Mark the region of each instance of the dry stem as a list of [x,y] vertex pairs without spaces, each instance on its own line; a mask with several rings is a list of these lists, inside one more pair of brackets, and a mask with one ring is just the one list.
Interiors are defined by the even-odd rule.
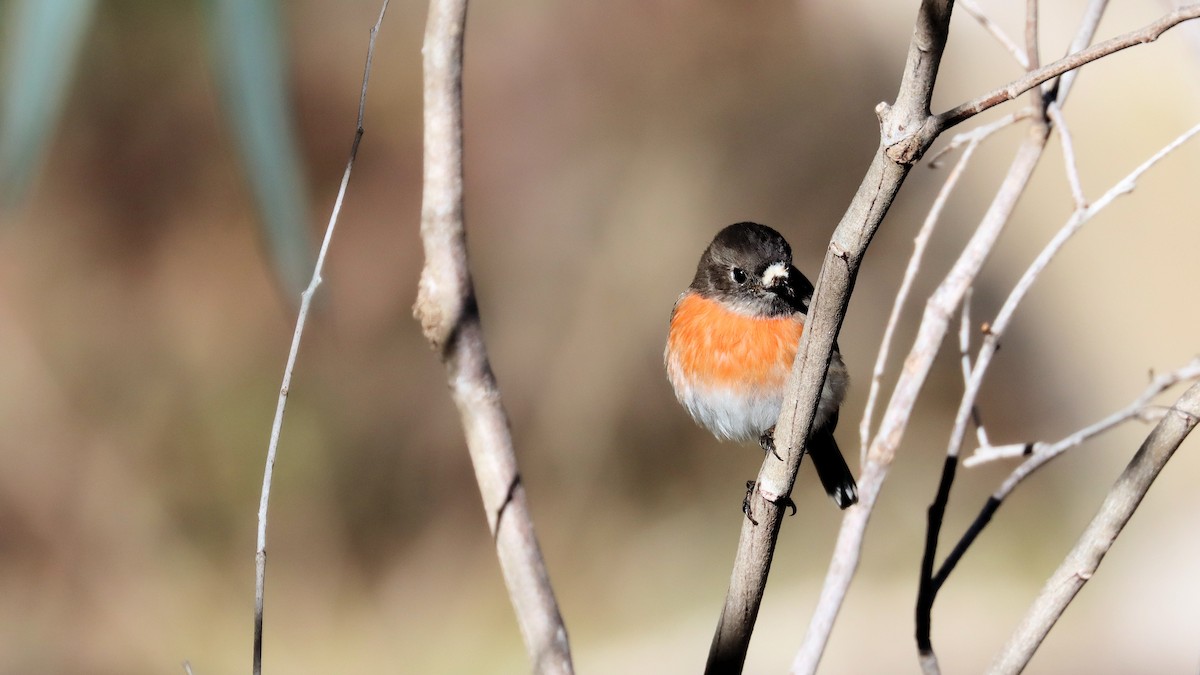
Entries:
[[537,540],[515,457],[508,421],[486,351],[477,303],[468,263],[463,209],[462,82],[463,45],[467,0],[431,0],[424,44],[425,130],[424,182],[421,233],[426,258],[414,312],[433,348],[437,350],[445,366],[452,396],[460,414],[470,455],[507,588],[534,672],[565,675],[573,672],[568,639]]
[[258,512],[256,559],[255,607],[252,672],[256,675],[261,674],[266,560],[266,535],[268,523],[268,509],[273,473],[292,375],[312,298],[320,284],[324,262],[341,209],[363,132],[365,102],[376,37],[390,0],[384,0],[377,20],[370,31],[357,117],[356,128],[350,152],[310,283],[303,293],[283,378],[271,431]]

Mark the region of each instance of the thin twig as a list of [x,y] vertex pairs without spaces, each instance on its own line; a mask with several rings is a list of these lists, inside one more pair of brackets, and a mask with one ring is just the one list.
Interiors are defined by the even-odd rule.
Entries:
[[[952,455],[947,455],[940,484],[933,504],[930,509],[916,605],[916,636],[920,663],[924,672],[930,675],[938,672],[938,663],[930,641],[932,607],[940,590],[965,553],[978,537],[1004,501],[1024,478],[1064,451],[1137,416],[1148,408],[1152,399],[1163,391],[1180,382],[1200,378],[1200,357],[1179,370],[1155,379],[1151,386],[1129,406],[1106,418],[1069,436],[1058,443],[1034,450],[1034,456],[1011,473],[1004,483],[987,500],[979,513],[934,575],[933,562],[945,509],[958,460]],[[1030,453],[1030,446],[1025,446],[1025,455]]]
[[940,159],[949,152],[975,141],[981,141],[999,131],[1016,122],[1027,119],[1033,115],[1033,108],[1026,108],[1009,114],[989,124],[979,126],[968,131],[955,134],[948,143],[928,158],[928,167],[932,169],[940,168]]
[[934,584],[933,568],[941,528],[958,464],[957,458],[948,455],[944,460],[942,474],[934,501],[928,509],[926,536],[920,571],[917,600],[915,610],[915,634],[921,668],[926,675],[938,675],[940,668],[931,641],[931,618],[932,606],[937,594]]
[[985,110],[1012,99],[1049,80],[1101,58],[1130,47],[1155,41],[1169,29],[1185,21],[1200,17],[1200,4],[1191,4],[1179,8],[1141,29],[1129,32],[1080,51],[1033,71],[1014,81],[936,116],[936,124],[943,130],[954,126]]
[[1026,70],[1036,70],[1040,65],[1040,52],[1038,42],[1038,30],[1039,26],[1038,9],[1038,0],[1026,0],[1025,41],[1025,53],[1027,57]]
[[[1013,487],[1022,479],[1044,464],[1068,449],[1075,447],[1119,425],[1136,418],[1143,418],[1147,412],[1153,409],[1153,400],[1164,391],[1181,382],[1200,379],[1200,359],[1195,359],[1177,370],[1155,377],[1140,395],[1126,406],[1083,428],[1057,441],[1050,443],[1045,442],[981,448],[962,462],[967,467],[974,467],[988,462],[1025,456],[1029,456],[1029,467],[1011,477],[1005,484],[1011,483]],[[999,494],[1006,495],[1012,488],[1005,488]]]
[[[964,387],[968,384],[971,376],[972,365],[970,352],[971,320],[971,303],[973,295],[973,289],[969,287],[964,296],[960,310],[960,324],[959,337],[961,368],[963,376]],[[981,446],[989,445],[985,429],[977,405],[972,412],[972,418],[979,442]]]
[[946,179],[914,240],[914,250],[909,259],[901,285],[894,300],[874,366],[865,409],[859,425],[860,439],[860,459],[864,464],[870,440],[870,427],[881,384],[895,331],[898,326],[900,315],[920,267],[928,242],[950,195],[955,188],[970,159],[978,145],[999,131],[1019,120],[1029,116],[1027,110],[1007,115],[998,120],[957,135],[948,145],[931,158],[929,166],[934,167],[938,159],[950,150],[965,144],[967,148]]
[[971,302],[973,295],[973,287],[968,287],[964,295],[960,310],[960,319],[959,342],[961,369],[963,374],[964,386],[969,380],[972,368],[970,350],[971,320]]
[[870,440],[869,431],[892,341],[904,307],[922,262],[929,241],[939,221],[945,205],[957,185],[977,147],[986,134],[977,134],[969,143],[939,191],[914,241],[914,249],[909,259],[900,287],[897,291],[876,358],[866,404],[859,428],[861,446],[861,463],[865,463]]
[[1048,580],[1026,615],[989,670],[993,675],[1006,675],[1020,672],[1025,668],[1045,637],[1085,583],[1095,574],[1102,560],[1171,456],[1200,420],[1200,384],[1191,386],[1149,435],[1109,492],[1097,514],[1082,534],[1075,546]]
[[1076,210],[1081,210],[1087,208],[1087,200],[1082,188],[1077,159],[1074,149],[1072,137],[1060,108],[1057,103],[1051,102],[1047,108],[1047,113],[1053,121],[1059,133],[1064,157],[1065,170]]
[[521,480],[507,416],[489,360],[468,261],[463,204],[463,146],[462,73],[467,0],[431,0],[423,47],[424,87],[424,177],[420,231],[425,257],[414,314],[421,322],[423,332],[443,362],[453,400],[457,406],[488,523],[508,593],[535,674],[568,675],[574,671],[567,635],[534,529],[525,489]]
[[958,0],[957,4],[978,22],[1008,51],[1023,69],[1028,70],[1029,62],[1024,50],[1004,32],[1002,28],[997,24],[972,0]]
[[266,536],[268,521],[268,508],[274,468],[290,385],[307,316],[313,296],[322,279],[321,275],[325,259],[342,206],[350,177],[364,130],[363,123],[366,96],[377,34],[390,0],[384,0],[377,19],[370,31],[354,136],[347,162],[309,285],[301,295],[301,302],[281,386],[271,430],[258,513],[256,559],[255,610],[253,648],[253,674],[261,674],[266,558]]

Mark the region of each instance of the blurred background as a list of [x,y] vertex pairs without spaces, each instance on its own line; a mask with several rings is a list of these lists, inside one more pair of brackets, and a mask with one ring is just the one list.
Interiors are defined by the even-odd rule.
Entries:
[[[198,2],[66,2],[43,35],[30,32],[29,1],[1,1],[7,129],[0,246],[0,673],[172,673],[187,658],[200,675],[247,671],[251,654],[255,520],[268,435],[301,287],[333,202],[352,137],[368,30],[379,10],[377,1],[258,3]],[[556,3],[529,1],[471,6],[465,76],[468,231],[482,313],[539,533],[581,673],[700,673],[737,545],[744,482],[758,472],[760,450],[715,442],[676,404],[660,366],[668,312],[718,228],[748,218],[775,226],[793,242],[797,265],[815,279],[822,252],[878,141],[874,104],[894,97],[917,4],[814,1]],[[529,669],[502,583],[443,371],[411,316],[420,263],[422,3],[394,0],[380,34],[361,151],[295,372],[271,501],[265,643],[266,672],[523,673]],[[1070,243],[1025,301],[982,395],[982,415],[994,443],[1057,439],[1133,400],[1155,372],[1174,369],[1198,352],[1196,187],[1200,148],[1194,141],[1163,162]],[[1195,672],[1200,665],[1200,541],[1195,537],[1200,440],[1183,445],[1100,570],[1044,645],[1030,673]],[[1073,451],[1023,484],[943,589],[934,612],[934,643],[948,672],[979,672],[991,659],[1149,429],[1136,422]],[[862,565],[826,654],[823,673],[917,673],[911,620],[925,519],[961,386],[956,346],[947,343],[915,415],[870,528]],[[1200,37],[1188,26],[1085,69],[1065,110],[1091,199],[1200,118]],[[786,520],[746,673],[783,673],[801,642],[840,519],[805,464],[797,487],[798,516]],[[837,437],[857,468],[858,425],[880,336],[916,230],[947,170],[916,167],[867,256],[840,341],[854,381]],[[1072,208],[1056,138],[976,289],[973,317],[984,322]],[[884,394],[914,333],[921,306],[978,221],[1023,132],[1011,128],[984,146],[949,207],[899,335]],[[1018,66],[971,18],[958,11],[934,103],[939,111],[1018,76]],[[943,539],[956,537],[1011,466],[961,471]],[[1063,54],[1084,3],[1043,3],[1043,62]],[[1168,3],[1114,3],[1097,36],[1101,40],[1154,20]],[[48,92],[32,110],[10,97],[32,65],[16,53],[39,53]],[[984,2],[994,19],[1019,39],[1024,2]],[[36,121],[14,136],[13,119]]]

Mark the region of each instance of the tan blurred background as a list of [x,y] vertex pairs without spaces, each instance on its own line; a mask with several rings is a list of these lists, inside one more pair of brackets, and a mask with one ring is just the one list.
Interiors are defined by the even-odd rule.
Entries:
[[[743,483],[758,471],[759,451],[715,442],[675,402],[660,368],[667,316],[709,237],[726,223],[753,218],[784,231],[810,277],[876,143],[875,103],[893,98],[917,3],[619,1],[607,3],[475,3],[470,10],[466,69],[468,230],[483,318],[543,546],[581,673],[693,673],[701,671],[737,541]],[[173,673],[186,658],[200,675],[247,671],[251,649],[255,515],[271,418],[294,317],[263,256],[251,201],[216,96],[197,3],[102,3],[61,123],[26,204],[0,226],[0,673]],[[421,3],[396,0],[381,32],[361,153],[296,370],[276,475],[269,544],[264,666],[271,673],[522,673],[528,668],[493,553],[444,375],[410,315],[419,269]],[[1069,245],[1025,303],[983,393],[983,415],[995,442],[1055,439],[1127,403],[1145,387],[1148,369],[1171,370],[1198,352],[1196,191],[1200,149],[1194,142],[1164,162]],[[1046,642],[1030,673],[1196,672],[1200,664],[1196,439],[1187,441],[1097,575]],[[934,609],[934,640],[948,672],[979,672],[989,661],[1148,429],[1136,423],[1075,451],[1022,486],[952,577]],[[960,385],[953,345],[946,345],[872,522],[862,567],[827,652],[824,673],[917,673],[911,621],[924,518]],[[1085,70],[1067,108],[1088,196],[1093,197],[1200,118],[1200,47],[1183,29]],[[328,216],[351,138],[366,37],[377,2],[285,2],[295,109],[314,195],[310,213],[314,242]],[[787,520],[746,672],[784,672],[806,628],[840,517],[805,467],[798,485],[800,516]],[[878,341],[916,229],[947,170],[915,169],[865,261],[840,343],[855,381],[838,437],[857,467],[858,426]],[[976,290],[975,317],[989,319],[1026,263],[1065,219],[1071,202],[1055,145]],[[950,207],[917,291],[929,292],[980,216],[1021,132],[1007,131],[985,147]],[[935,104],[942,109],[1018,75],[1010,57],[965,15],[956,16]],[[963,471],[946,533],[956,536],[1009,467]],[[1063,53],[1082,2],[1043,3],[1043,59]],[[1099,30],[1103,39],[1153,20],[1166,4],[1118,2]],[[987,2],[997,20],[1017,36],[1020,3]],[[920,299],[900,333],[901,352],[913,334]]]

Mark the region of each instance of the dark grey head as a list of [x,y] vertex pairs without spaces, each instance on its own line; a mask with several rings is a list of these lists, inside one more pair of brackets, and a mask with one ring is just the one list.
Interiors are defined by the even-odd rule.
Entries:
[[702,296],[719,299],[727,303],[731,309],[745,314],[775,316],[807,311],[813,288],[811,282],[792,265],[791,248],[783,236],[768,226],[750,222],[742,222],[727,227],[720,231],[703,253],[690,288]]

